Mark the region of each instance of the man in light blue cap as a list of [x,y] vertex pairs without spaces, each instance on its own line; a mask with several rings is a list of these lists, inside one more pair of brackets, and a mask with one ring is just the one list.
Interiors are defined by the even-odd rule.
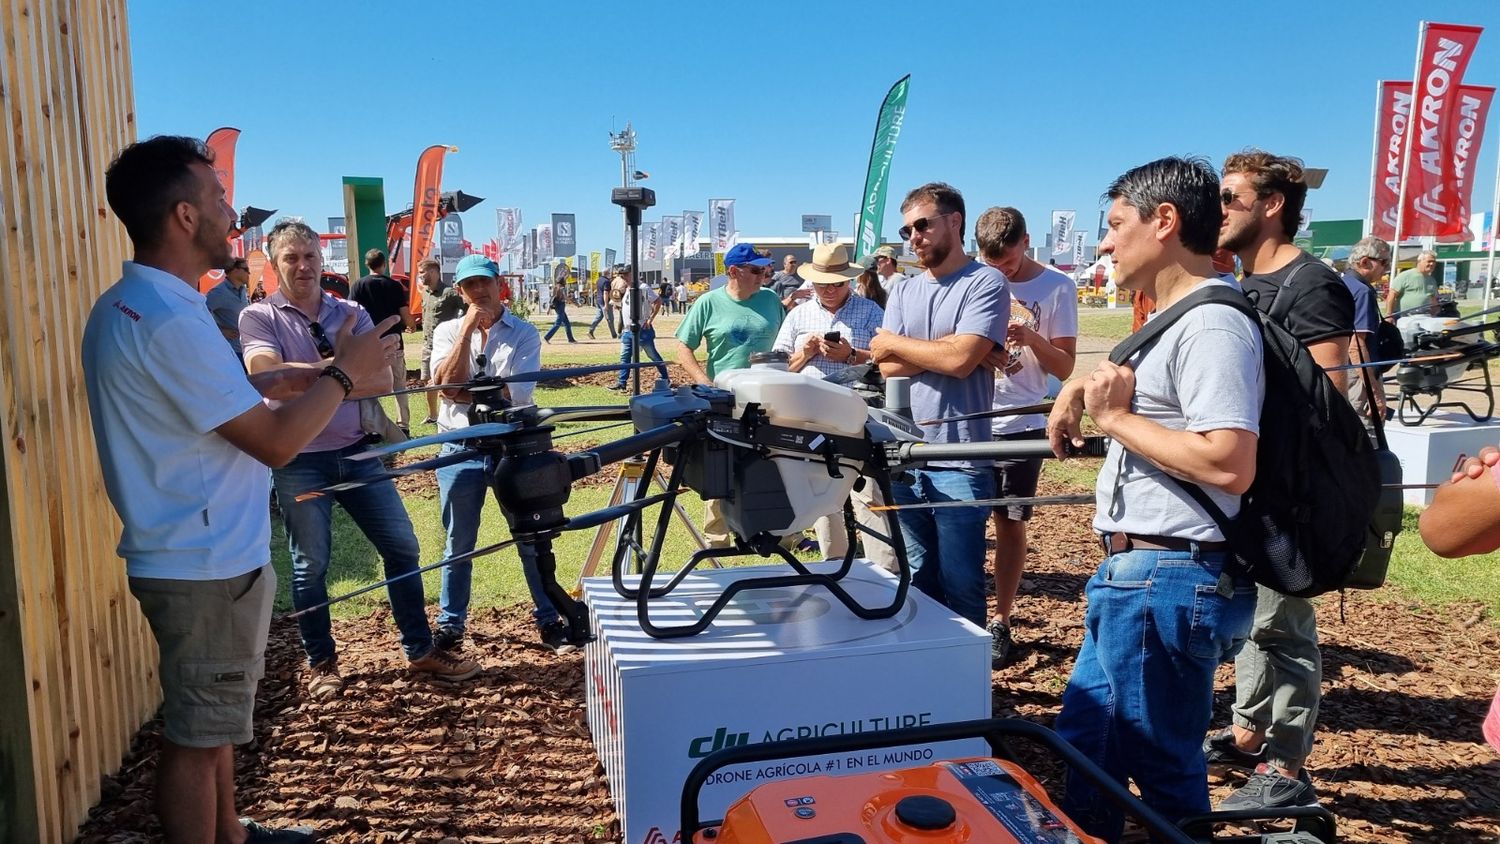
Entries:
[[[506,308],[501,301],[497,265],[482,255],[468,255],[458,263],[454,281],[469,309],[462,318],[439,324],[433,338],[432,365],[435,384],[464,383],[479,375],[502,376],[541,369],[541,340],[538,329]],[[482,508],[494,457],[475,458],[436,470],[442,517],[447,534],[444,559],[470,552],[476,545]],[[471,591],[472,563],[463,562],[444,567],[435,641],[446,650],[457,650],[464,639]],[[534,550],[528,542],[516,546],[535,609],[533,613],[543,644],[556,651],[572,650],[567,627],[542,589]],[[444,390],[441,396],[437,420],[439,433],[469,427],[470,393],[462,390]],[[530,404],[534,383],[513,383],[504,387],[504,394],[513,405]],[[465,444],[456,442],[443,445],[439,456],[459,452]]]

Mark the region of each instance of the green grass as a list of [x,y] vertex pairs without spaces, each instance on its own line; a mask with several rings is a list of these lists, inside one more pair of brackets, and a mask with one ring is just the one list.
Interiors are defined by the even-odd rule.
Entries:
[[1078,315],[1078,330],[1079,336],[1115,341],[1121,340],[1129,334],[1132,321],[1132,311],[1127,307],[1113,310],[1101,309],[1081,309]]
[[1500,622],[1500,552],[1455,559],[1444,559],[1432,553],[1422,544],[1417,526],[1420,508],[1409,506],[1404,510],[1403,531],[1398,537],[1386,582],[1398,586],[1400,594],[1437,607],[1456,602],[1482,601],[1488,609],[1488,617],[1493,622]]
[[[334,508],[332,555],[327,581],[330,596],[341,595],[382,579],[381,562],[373,547],[343,510]],[[517,553],[511,548],[474,560],[471,608],[502,607],[529,600]],[[405,503],[422,550],[423,565],[442,560],[445,538],[436,490],[429,494],[406,496]],[[560,583],[571,590],[585,561],[595,534],[593,530],[563,533],[554,543]],[[290,609],[290,555],[280,518],[273,519],[272,557],[280,579],[276,607],[279,612]],[[674,518],[663,552],[663,570],[674,570],[684,563],[694,547],[685,528]],[[510,534],[494,500],[485,501],[477,548],[508,539]],[[376,590],[332,607],[335,618],[359,617],[387,603],[385,590]],[[566,510],[577,515],[605,506],[611,492],[610,485],[575,489]],[[423,574],[425,597],[430,604],[438,600],[442,570]],[[695,523],[701,524],[702,506],[699,497],[688,491],[680,499]],[[648,510],[647,537],[649,542],[657,509]],[[599,574],[608,574],[607,558]]]
[[[1492,621],[1500,621],[1500,552],[1446,561],[1423,547],[1415,525],[1419,510],[1410,506],[1392,558],[1386,589],[1373,593],[1393,602],[1418,601],[1439,608],[1457,602],[1484,601]],[[381,564],[373,548],[343,511],[335,507],[333,553],[329,579],[330,595],[342,594],[380,579]],[[507,550],[475,561],[472,608],[503,607],[529,600],[515,551]],[[405,500],[426,564],[441,559],[445,538],[435,489],[428,493],[408,495]],[[546,365],[576,365],[617,361],[618,345],[605,336],[604,342],[544,345],[543,358]],[[547,387],[538,385],[535,398],[542,407],[622,404],[622,397],[598,386]],[[594,531],[564,533],[555,543],[560,582],[571,588],[586,558]],[[1043,476],[1070,489],[1092,491],[1099,460],[1046,461]],[[1117,340],[1127,335],[1131,318],[1129,310],[1080,312],[1080,336]],[[559,448],[570,451],[623,436],[629,428],[590,431],[604,423],[558,424]],[[278,518],[274,523],[273,558],[281,578],[278,610],[289,609],[289,556],[284,532]],[[690,555],[692,546],[686,530],[674,519],[664,554],[664,569],[676,568]],[[580,514],[606,505],[611,486],[576,488],[566,510],[571,514]],[[479,539],[480,547],[509,537],[502,517],[493,501],[486,502]],[[386,604],[385,591],[377,590],[334,607],[335,617],[357,617]],[[690,516],[701,525],[702,501],[689,491],[680,498]],[[421,336],[408,334],[406,350],[413,369],[420,356]],[[428,602],[437,601],[440,573],[423,575]],[[426,412],[421,395],[411,396],[412,418],[419,422]],[[413,435],[430,434],[436,429],[415,424]],[[387,411],[395,415],[394,399],[386,398]],[[436,452],[436,447],[416,452],[416,458]]]
[[[1500,624],[1500,552],[1457,559],[1444,559],[1434,554],[1423,545],[1417,527],[1420,508],[1409,506],[1404,510],[1403,529],[1398,536],[1389,566],[1387,588],[1370,593],[1392,602],[1417,601],[1438,608],[1458,602],[1469,604],[1477,600],[1485,603],[1490,621]],[[1045,461],[1042,477],[1078,491],[1092,491],[1100,460],[1095,460]]]

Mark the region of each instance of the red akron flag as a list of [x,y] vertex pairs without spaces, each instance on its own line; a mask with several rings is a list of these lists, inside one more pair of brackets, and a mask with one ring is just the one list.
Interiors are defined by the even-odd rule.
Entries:
[[[424,150],[419,159],[416,171],[411,229],[411,247],[408,264],[414,277],[422,261],[430,257],[439,219],[441,195],[441,178],[444,156],[448,149],[446,145],[433,145]],[[414,312],[421,308],[421,285],[412,284],[409,308]]]
[[1382,81],[1380,87],[1375,143],[1377,164],[1373,182],[1374,209],[1371,234],[1388,242],[1394,239],[1401,174],[1405,150],[1405,131],[1411,116],[1412,84],[1404,81]]
[[1479,106],[1472,94],[1466,101],[1462,88],[1462,79],[1483,28],[1479,27],[1447,24],[1425,24],[1419,50],[1412,114],[1407,133],[1407,143],[1411,145],[1406,172],[1406,201],[1400,237],[1432,235],[1445,240],[1461,234],[1467,224],[1467,217],[1458,218],[1462,190],[1472,190],[1470,159],[1479,149],[1461,137],[1460,124],[1467,123],[1470,136],[1480,130],[1472,123]]

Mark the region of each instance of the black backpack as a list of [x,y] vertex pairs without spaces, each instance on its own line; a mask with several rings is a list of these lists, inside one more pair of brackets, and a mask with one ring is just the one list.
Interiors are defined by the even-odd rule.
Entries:
[[1343,587],[1360,562],[1381,488],[1380,472],[1372,443],[1359,417],[1303,345],[1278,322],[1275,303],[1269,316],[1256,311],[1244,294],[1226,286],[1210,285],[1197,289],[1161,313],[1111,351],[1110,360],[1121,365],[1194,307],[1210,303],[1236,308],[1258,326],[1263,341],[1266,396],[1261,415],[1254,482],[1242,499],[1241,512],[1232,520],[1195,484],[1174,478],[1217,523],[1229,542],[1234,565],[1260,584],[1293,597],[1310,597]]

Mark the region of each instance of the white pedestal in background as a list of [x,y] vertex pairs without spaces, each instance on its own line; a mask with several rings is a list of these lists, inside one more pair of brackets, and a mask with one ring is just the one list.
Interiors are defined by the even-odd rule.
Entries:
[[[1392,419],[1385,428],[1388,445],[1401,462],[1404,484],[1440,483],[1449,480],[1459,454],[1475,455],[1485,445],[1500,445],[1500,421],[1476,423],[1464,413],[1439,411],[1419,426],[1407,427]],[[1403,503],[1424,506],[1431,503],[1434,489],[1410,489],[1403,491]]]

